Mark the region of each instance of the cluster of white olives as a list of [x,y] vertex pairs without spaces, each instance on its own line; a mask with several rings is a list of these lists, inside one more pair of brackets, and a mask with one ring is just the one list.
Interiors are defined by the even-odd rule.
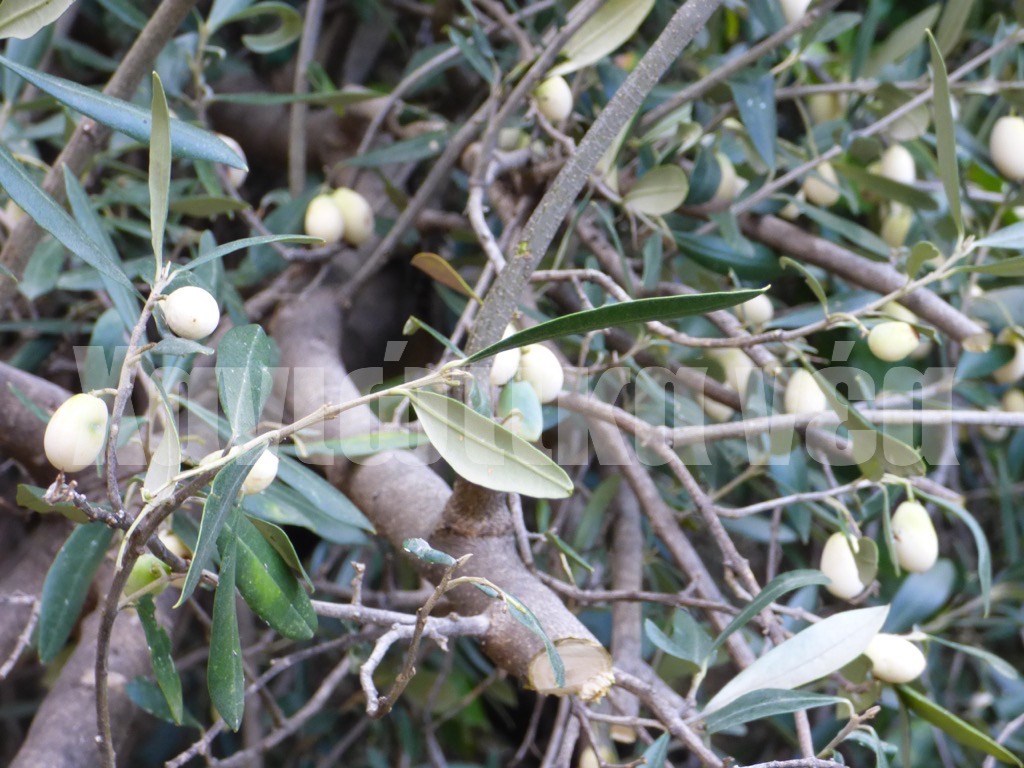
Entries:
[[337,243],[342,240],[355,247],[362,245],[373,235],[375,222],[374,212],[368,201],[359,193],[349,188],[341,187],[330,192],[318,195],[310,201],[305,212],[304,225],[306,234],[319,238],[330,244]]
[[[911,573],[923,573],[932,568],[937,561],[939,548],[938,537],[927,510],[918,502],[908,500],[898,506],[892,517],[891,523],[896,559],[902,569]],[[835,596],[847,600],[853,599],[869,586],[863,583],[857,561],[860,545],[857,539],[839,531],[830,536],[822,550],[820,569],[829,580],[826,589]],[[872,641],[865,653],[871,661],[873,674],[877,679],[892,683],[906,683],[918,677],[925,669],[925,659],[920,650],[909,641],[902,637],[880,633]]]
[[[564,385],[564,372],[558,359],[551,349],[540,344],[532,344],[521,348],[506,350],[495,355],[490,372],[490,384],[501,389],[498,401],[497,414],[505,428],[529,442],[539,440],[543,427],[541,405],[553,402]],[[516,331],[510,325],[503,334],[506,338]]]

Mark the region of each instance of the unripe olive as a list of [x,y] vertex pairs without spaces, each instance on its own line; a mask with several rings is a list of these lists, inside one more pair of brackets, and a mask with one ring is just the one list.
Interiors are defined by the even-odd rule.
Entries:
[[1013,357],[1005,364],[993,372],[993,379],[1000,384],[1012,384],[1024,378],[1024,342],[1009,328],[999,334],[999,342],[1006,344],[1011,344],[1013,348]]
[[210,335],[217,327],[220,321],[220,310],[216,299],[205,289],[195,286],[185,286],[174,291],[163,300],[161,307],[165,321],[172,332],[179,337],[194,340],[202,339]]
[[571,115],[573,107],[573,97],[571,89],[566,80],[558,75],[544,80],[535,90],[533,96],[538,110],[545,118],[554,123],[559,123],[565,120]]
[[780,0],[781,7],[783,15],[787,23],[792,23],[798,20],[804,16],[810,4],[811,0]]
[[304,225],[306,234],[323,240],[328,244],[340,242],[344,233],[345,223],[341,212],[331,195],[322,194],[313,198],[308,205],[305,214]]
[[[521,351],[518,347],[500,352],[494,357],[490,371],[489,378],[492,386],[502,386],[509,382],[519,370]],[[512,325],[508,325],[502,337],[507,338],[515,333],[516,329]]]
[[782,218],[789,221],[794,221],[798,219],[801,213],[796,201],[803,202],[806,196],[802,188],[794,197],[794,199],[789,201],[779,210],[778,215]]
[[508,127],[500,130],[497,139],[497,148],[502,151],[509,152],[528,147],[530,143],[530,136],[520,128]]
[[740,191],[738,181],[738,177],[734,166],[728,156],[723,153],[716,153],[715,155],[720,171],[720,180],[712,199],[713,202],[719,203],[732,202]]
[[839,179],[832,166],[827,162],[821,164],[807,176],[803,183],[802,190],[810,203],[819,207],[830,207],[840,200]]
[[170,568],[158,558],[149,553],[144,553],[137,559],[132,568],[124,587],[123,595],[130,598],[143,593],[157,595],[163,592],[169,585],[166,581],[157,587],[151,588],[149,587],[170,573]]
[[523,348],[519,365],[519,378],[532,386],[540,402],[544,404],[552,402],[561,390],[564,382],[564,373],[560,363],[555,354],[549,349],[539,344],[532,344]]
[[[259,493],[268,488],[275,478],[278,470],[279,460],[269,449],[264,449],[253,465],[242,484],[241,492],[245,495],[251,495]],[[207,464],[223,457],[223,451],[216,451],[207,455],[200,461],[200,465]],[[235,446],[228,451],[228,456],[236,456],[240,451],[240,446]]]
[[921,504],[913,501],[905,501],[898,506],[892,517],[891,522],[897,560],[901,568],[911,573],[921,573],[930,569],[935,563],[938,557],[938,537],[927,511]]
[[893,204],[883,220],[880,232],[882,239],[892,248],[901,248],[905,242],[913,223],[913,215],[909,208],[897,204]]
[[1001,401],[1003,410],[1012,413],[1020,413],[1024,412],[1024,391],[1016,388],[1011,388],[1006,391],[1003,396]]
[[1024,118],[1013,116],[1006,116],[997,120],[990,135],[989,147],[992,161],[999,173],[1007,179],[1013,181],[1019,181],[1024,180],[1024,154],[1021,150],[1024,145]]
[[870,642],[864,652],[872,664],[872,673],[875,678],[885,682],[899,684],[911,682],[922,674],[926,667],[926,660],[920,649],[905,638],[893,634],[879,633]]
[[820,570],[830,581],[824,586],[830,593],[839,598],[849,600],[861,593],[867,587],[861,582],[855,557],[860,545],[854,537],[838,532],[830,536],[823,549],[820,564]]
[[767,295],[761,294],[737,306],[735,310],[741,321],[748,325],[755,326],[761,326],[771,321],[774,315],[774,308],[770,299]]
[[539,439],[543,430],[543,420],[541,403],[533,387],[526,381],[512,381],[504,386],[498,401],[497,413],[505,428],[527,441],[533,442]]
[[881,175],[900,183],[911,186],[916,180],[916,167],[912,154],[901,144],[894,144],[884,151],[881,158]]
[[[227,181],[230,186],[237,189],[244,183],[247,177],[247,171],[243,169],[232,167],[226,167],[226,173]],[[221,133],[216,135],[235,152],[242,160],[247,162],[246,156],[240,144],[233,138]]]
[[343,238],[352,245],[358,247],[368,240],[374,233],[374,212],[368,201],[359,193],[349,188],[342,187],[337,189],[332,193],[332,197],[340,212],[343,220]]
[[92,464],[100,453],[105,441],[108,414],[106,405],[100,398],[87,394],[75,394],[55,410],[48,423],[44,435],[44,450],[49,462],[60,471],[70,473],[77,472]]
[[828,409],[828,400],[824,392],[812,374],[803,368],[798,368],[792,374],[786,388],[784,398],[784,406],[787,413],[799,415],[819,413]]
[[920,340],[918,333],[912,325],[903,321],[885,321],[874,326],[868,334],[868,346],[871,351],[878,359],[888,362],[894,362],[904,359],[917,348]]
[[735,412],[732,408],[706,396],[701,392],[696,392],[694,396],[695,401],[712,421],[723,422],[730,420]]
[[812,119],[816,123],[824,123],[841,118],[846,110],[843,95],[836,93],[823,93],[810,94],[807,99],[807,107]]
[[715,359],[721,366],[725,376],[725,382],[739,393],[741,398],[745,395],[750,377],[757,366],[746,353],[737,348],[729,347],[727,348],[716,348],[709,351],[709,356]]

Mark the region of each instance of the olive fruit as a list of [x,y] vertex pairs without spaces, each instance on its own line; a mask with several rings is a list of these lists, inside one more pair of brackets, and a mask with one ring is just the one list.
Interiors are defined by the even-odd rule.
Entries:
[[884,321],[874,326],[868,334],[868,346],[871,351],[878,359],[888,362],[895,362],[905,358],[919,346],[920,338],[914,327],[905,321]]
[[991,131],[989,145],[991,159],[998,172],[1007,179],[1013,181],[1019,181],[1024,180],[1024,153],[1020,150],[1024,144],[1024,118],[1013,116],[1006,116],[997,120]]
[[70,473],[78,472],[93,463],[102,450],[105,440],[108,416],[107,407],[101,399],[89,394],[75,394],[57,408],[49,420],[44,435],[44,451],[49,462],[60,471]]
[[123,595],[130,598],[143,593],[156,595],[162,593],[169,584],[165,581],[158,587],[150,587],[171,572],[170,568],[157,557],[149,553],[144,553],[135,561],[124,587]]
[[774,316],[774,308],[770,299],[767,295],[761,294],[738,305],[735,310],[740,319],[747,325],[756,326],[761,326],[771,321]]
[[217,327],[220,321],[220,310],[216,299],[205,289],[195,286],[185,286],[175,290],[162,301],[161,308],[165,321],[172,332],[181,338],[196,340],[209,336]]
[[856,539],[840,532],[830,535],[823,549],[820,564],[820,570],[830,581],[824,586],[830,593],[839,598],[849,600],[861,593],[867,587],[861,582],[855,555],[859,550],[859,544]]
[[892,517],[891,524],[897,560],[901,568],[911,573],[920,573],[929,570],[936,562],[938,555],[938,537],[927,511],[919,502],[905,501],[898,506]]
[[533,96],[537,109],[545,118],[554,123],[562,122],[571,115],[573,107],[573,97],[571,89],[566,80],[559,76],[554,76],[543,81],[535,90]]
[[361,245],[371,238],[374,233],[374,226],[375,222],[374,211],[364,196],[350,188],[342,187],[333,191],[332,197],[341,214],[343,222],[343,238],[350,244],[357,247]]
[[864,653],[872,663],[872,673],[875,678],[884,682],[900,684],[911,682],[922,674],[926,666],[926,660],[919,648],[905,638],[893,634],[879,633],[870,641]]
[[561,390],[564,382],[564,373],[559,361],[553,352],[548,348],[539,344],[531,344],[522,349],[519,367],[519,378],[529,384],[535,391],[539,400],[543,404],[552,402]]
[[828,399],[813,374],[802,368],[794,370],[786,387],[784,397],[784,406],[787,413],[799,415],[819,413],[828,409]]
[[807,176],[803,183],[802,188],[807,200],[814,205],[827,208],[837,203],[841,197],[838,177],[832,166],[827,162],[821,164]]
[[309,203],[305,212],[304,227],[307,235],[318,238],[329,244],[336,243],[341,240],[345,230],[345,222],[341,211],[330,194],[322,194],[313,198]]

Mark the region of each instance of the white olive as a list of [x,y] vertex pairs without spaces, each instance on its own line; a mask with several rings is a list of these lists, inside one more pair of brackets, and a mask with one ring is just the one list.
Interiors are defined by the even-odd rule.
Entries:
[[730,420],[735,412],[731,407],[706,396],[701,392],[696,392],[694,396],[695,401],[712,421],[721,422]]
[[803,183],[802,189],[808,201],[815,206],[827,208],[833,206],[840,200],[841,196],[838,177],[833,167],[827,162],[821,164],[807,176]]
[[724,373],[724,379],[726,383],[740,394],[741,398],[745,395],[750,378],[757,366],[745,352],[737,348],[729,347],[727,348],[717,348],[710,350],[708,354],[718,362]]
[[720,172],[720,180],[712,199],[713,202],[720,203],[730,202],[735,199],[740,190],[738,182],[738,177],[734,166],[728,156],[723,153],[716,153],[715,157],[717,161]]
[[790,200],[779,210],[778,215],[782,218],[789,221],[795,221],[800,217],[801,213],[800,209],[797,203],[801,203],[805,201],[806,195],[802,189],[795,194],[792,200]]
[[771,321],[774,316],[774,308],[770,299],[767,295],[761,294],[737,306],[735,310],[741,321],[748,325],[755,326],[761,326]]
[[554,123],[559,123],[565,120],[571,115],[573,107],[573,97],[571,89],[566,80],[559,76],[554,76],[543,81],[535,90],[533,96],[537,109],[545,118]]
[[824,546],[819,567],[822,572],[830,581],[824,586],[830,593],[839,598],[849,600],[861,593],[867,587],[861,582],[855,557],[860,548],[856,539],[839,532],[831,535]]
[[868,334],[868,346],[871,351],[878,359],[888,362],[894,362],[904,359],[916,349],[920,341],[920,337],[914,327],[905,321],[884,321],[874,326]]
[[1019,181],[1024,180],[1024,153],[1022,149],[1024,145],[1024,118],[1013,116],[1005,116],[996,121],[990,135],[989,146],[992,162],[1000,174],[1007,179],[1013,181]]
[[345,226],[343,215],[331,195],[327,194],[322,194],[313,198],[308,205],[305,213],[304,226],[306,234],[312,237],[317,237],[329,244],[340,242],[344,234]]
[[[276,476],[279,464],[279,458],[268,449],[264,449],[254,463],[242,484],[241,492],[245,495],[253,495],[261,492],[270,486]],[[210,463],[223,457],[223,451],[216,451],[207,455],[200,461],[201,465]],[[240,446],[235,446],[228,451],[228,456],[236,456],[240,451]]]
[[929,570],[935,563],[938,557],[939,544],[937,534],[926,509],[919,503],[912,501],[905,501],[898,506],[892,517],[891,524],[897,558],[900,568],[913,573],[920,573]]
[[807,107],[813,121],[818,124],[840,119],[845,113],[845,99],[843,95],[835,93],[815,93],[807,97]]
[[912,154],[901,144],[894,144],[883,152],[881,159],[881,175],[900,183],[907,185],[913,185],[916,179],[916,167]]
[[785,390],[784,401],[784,406],[787,413],[799,415],[819,413],[828,409],[828,400],[824,392],[812,374],[803,368],[798,368],[792,374]]
[[197,340],[209,336],[217,327],[220,321],[220,310],[216,299],[205,289],[195,286],[185,286],[174,291],[164,299],[161,305],[162,312],[167,325],[174,334],[182,338]]
[[804,16],[810,4],[811,0],[780,0],[781,7],[783,15],[787,23],[792,23],[798,20]]
[[[492,386],[502,386],[509,382],[518,372],[521,358],[521,351],[518,347],[500,352],[494,357],[490,371],[489,379]],[[508,325],[502,337],[507,338],[516,332],[514,326]]]
[[44,435],[44,451],[49,462],[60,471],[70,473],[78,472],[94,463],[105,442],[108,414],[106,405],[100,398],[87,394],[77,394],[70,397],[54,411],[47,425]]
[[911,682],[922,674],[926,667],[926,660],[919,648],[905,638],[893,634],[879,633],[870,642],[864,653],[872,663],[872,673],[875,678],[885,682],[899,684]]
[[[248,171],[246,170],[229,166],[225,168],[228,184],[236,189],[242,186],[247,177]],[[240,144],[233,138],[224,134],[217,133],[217,136],[235,152],[243,161],[247,163],[247,158]]]
[[532,386],[542,404],[550,403],[555,399],[563,387],[564,379],[564,372],[556,355],[548,348],[539,344],[533,344],[523,347],[519,365],[519,378]]
[[893,204],[883,219],[880,234],[885,243],[892,248],[899,248],[904,245],[913,223],[913,214],[908,207],[897,204]]
[[373,209],[363,195],[349,188],[342,187],[337,189],[332,193],[332,197],[340,212],[343,220],[343,238],[350,244],[357,247],[361,245],[373,236],[375,220]]
[[1005,392],[1001,400],[1003,410],[1010,413],[1024,413],[1024,391],[1017,388],[1011,388]]
[[1000,343],[1013,345],[1013,356],[1008,362],[993,372],[993,379],[1000,384],[1012,384],[1024,378],[1024,341],[1008,328],[1000,333],[998,339]]

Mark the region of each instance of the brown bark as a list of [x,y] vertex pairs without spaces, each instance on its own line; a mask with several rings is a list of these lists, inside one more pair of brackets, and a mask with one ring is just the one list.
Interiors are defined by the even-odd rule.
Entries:
[[[420,537],[453,556],[473,555],[457,575],[485,577],[517,598],[534,612],[551,640],[565,651],[567,666],[579,671],[574,678],[567,674],[567,689],[574,692],[611,669],[608,654],[563,603],[526,568],[517,553],[506,497],[458,482],[455,495],[421,459],[407,451],[389,451],[357,466],[339,460],[327,471],[385,537],[397,546],[410,537]],[[326,402],[347,402],[360,394],[347,376],[339,357],[341,317],[333,294],[321,290],[280,310],[271,328],[281,350],[281,366],[296,369],[290,399],[296,417],[313,411]],[[471,587],[459,587],[449,594],[457,612],[471,616],[485,611],[492,622],[482,644],[495,663],[521,679],[529,679],[530,664],[544,656],[543,642],[508,613],[503,603]],[[373,432],[380,426],[369,406],[347,411],[326,429],[328,439]],[[573,651],[580,651],[586,662],[575,666]]]

